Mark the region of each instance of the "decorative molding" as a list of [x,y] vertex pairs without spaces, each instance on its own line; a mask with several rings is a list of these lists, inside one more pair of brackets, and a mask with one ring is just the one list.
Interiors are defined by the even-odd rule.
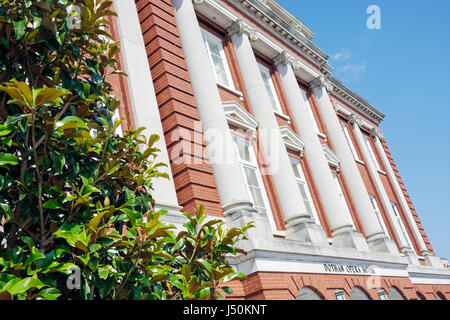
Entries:
[[228,121],[228,123],[246,131],[250,131],[252,136],[252,137],[256,137],[256,131],[258,127],[258,123],[256,119],[249,113],[239,104],[233,101],[222,102],[223,106],[225,115]]
[[383,132],[380,128],[374,127],[370,130],[371,135],[374,137],[378,137],[380,140],[384,138]]
[[332,84],[333,88],[332,93],[338,96],[345,101],[351,106],[369,119],[378,124],[384,119],[385,115],[380,111],[374,107],[368,102],[364,99],[349,89],[338,80],[332,77],[328,77],[328,81]]
[[363,123],[362,122],[362,118],[359,116],[353,113],[349,115],[349,120],[351,124],[357,123],[356,124],[360,127],[361,127]]
[[286,148],[299,152],[301,156],[303,155],[305,144],[295,132],[293,132],[290,128],[286,126],[281,126],[280,129],[281,136],[286,146]]
[[325,87],[328,92],[332,92],[334,87],[328,82],[326,77],[322,75],[318,77],[310,82],[309,84],[312,90],[313,89],[318,88]]
[[[285,9],[274,1],[272,0],[267,0],[265,4],[258,0],[232,0],[230,2],[240,9],[245,11],[249,16],[255,19],[277,36],[285,41],[295,48],[298,52],[312,61],[319,67],[325,64],[329,56],[321,50],[310,41],[314,34],[302,23]],[[290,16],[290,22],[286,21],[287,16]],[[278,13],[274,12],[273,8],[277,9]]]
[[258,40],[258,33],[246,23],[241,19],[237,19],[228,29],[227,27],[227,31],[230,37],[231,36],[235,34],[240,35],[241,35],[245,33],[249,36],[250,40],[254,41]]
[[327,145],[323,144],[322,147],[322,149],[328,162],[332,167],[336,168],[337,171],[339,171],[340,167],[340,162],[341,162],[339,158],[336,154],[336,153],[331,150]]

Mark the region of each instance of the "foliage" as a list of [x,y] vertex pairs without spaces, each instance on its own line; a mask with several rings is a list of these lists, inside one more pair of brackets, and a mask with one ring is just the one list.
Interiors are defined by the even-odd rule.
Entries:
[[[169,177],[159,169],[165,165],[156,161],[158,135],[142,136],[144,128],[130,129],[120,135],[115,132],[121,121],[111,119],[119,104],[107,79],[112,74],[118,73],[116,56],[119,51],[119,43],[112,41],[108,29],[108,17],[116,15],[110,9],[112,1],[76,0],[0,0],[0,215],[4,229],[0,234],[0,299],[211,299],[224,297],[217,289],[225,282],[246,276],[235,271],[226,260],[226,255],[245,253],[235,247],[251,224],[225,231],[222,220],[208,220],[201,205],[193,215],[186,213],[187,222],[181,231],[161,221],[165,211],[154,211],[153,180]],[[67,7],[76,4],[83,13],[76,28],[71,28]],[[77,272],[80,271],[80,290],[67,286]],[[221,287],[226,294],[232,291],[227,287]]]

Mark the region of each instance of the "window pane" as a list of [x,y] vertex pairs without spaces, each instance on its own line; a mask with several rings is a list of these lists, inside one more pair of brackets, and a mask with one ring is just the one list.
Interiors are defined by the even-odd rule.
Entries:
[[372,163],[375,165],[376,169],[380,170],[380,167],[377,160],[374,152],[371,145],[370,140],[368,136],[364,135],[364,138]]
[[301,90],[303,98],[307,106],[308,112],[310,114],[311,120],[312,120],[315,131],[318,133],[320,132],[315,118],[310,104],[306,93],[305,91]]
[[246,175],[247,181],[250,186],[254,186],[259,187],[259,186],[256,175],[255,169],[250,168],[246,167],[244,167],[244,170]]
[[213,68],[215,72],[218,83],[229,87],[232,86],[231,79],[223,48],[221,39],[215,36],[202,28],[202,33],[204,38],[205,44],[209,53]]
[[348,127],[346,123],[342,122],[341,123],[345,136],[350,147],[354,158],[355,160],[359,160],[358,155],[357,153],[354,145],[348,130]]
[[258,64],[261,74],[265,87],[267,93],[269,97],[269,99],[272,105],[273,110],[278,111],[280,111],[280,108],[274,85],[271,78],[270,71],[271,70],[267,69],[264,65]]
[[300,174],[298,169],[298,165],[294,163],[291,162],[291,165],[294,172],[295,177],[299,179],[301,179],[302,178]]
[[244,144],[244,143],[240,141],[236,141],[236,143],[238,150],[240,159],[245,161],[247,162],[251,162],[250,152],[248,146]]

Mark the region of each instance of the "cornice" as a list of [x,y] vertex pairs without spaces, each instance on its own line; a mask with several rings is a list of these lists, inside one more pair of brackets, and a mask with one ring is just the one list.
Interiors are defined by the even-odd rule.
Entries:
[[368,118],[378,124],[384,119],[385,115],[380,111],[374,107],[366,100],[361,97],[349,89],[338,80],[332,77],[328,77],[328,81],[332,84],[333,88],[332,93],[338,96],[348,103],[352,107],[359,111]]
[[[300,30],[306,30],[291,25],[276,14],[273,11],[267,3],[274,4],[274,1],[266,0],[268,1],[254,0],[230,0],[230,3],[233,4],[248,15],[258,21],[279,37],[295,47],[303,55],[307,57],[319,66],[325,65],[329,56],[312,43]],[[310,38],[312,38],[310,33],[308,32]],[[281,7],[279,3],[277,7]]]

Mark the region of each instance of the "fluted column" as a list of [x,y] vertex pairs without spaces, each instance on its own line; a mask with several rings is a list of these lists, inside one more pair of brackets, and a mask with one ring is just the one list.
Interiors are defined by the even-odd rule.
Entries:
[[209,62],[209,57],[204,44],[199,24],[193,7],[192,0],[172,0],[175,16],[194,93],[203,128],[206,144],[210,155],[218,192],[225,215],[230,214],[239,209],[252,207],[239,164],[237,160],[237,155],[216,83],[213,69]]
[[[365,143],[363,135],[360,128],[361,123],[361,119],[357,115],[353,114],[350,116],[350,120],[357,139],[357,141],[362,150],[365,161],[365,163],[369,170],[368,170],[371,177],[374,182],[376,190],[380,196],[381,204],[384,208],[393,227],[403,253],[408,256],[410,256],[411,263],[417,264],[419,263],[417,259],[412,253],[413,248],[410,248],[408,243],[403,234],[401,230],[392,208],[389,198],[383,185],[376,167],[372,160],[368,149]],[[392,243],[392,249],[396,248]]]
[[[124,62],[125,71],[128,75],[127,79],[135,123],[137,127],[146,127],[144,134],[148,137],[152,134],[158,134],[161,138],[155,145],[160,151],[158,155],[158,160],[169,165],[169,158],[163,131],[157,102],[150,70],[148,63],[145,46],[139,21],[136,6],[133,0],[115,0],[114,5],[117,16],[118,28],[121,45],[121,51]],[[156,179],[154,182],[154,196],[157,208],[161,208],[175,211],[179,211],[181,208],[178,204],[176,192],[171,172],[170,166],[164,170],[169,174],[170,179]]]
[[283,52],[273,60],[274,61],[281,79],[283,89],[289,104],[293,119],[298,129],[300,138],[305,142],[305,154],[316,185],[329,222],[333,236],[333,245],[338,246],[345,246],[357,248],[361,250],[367,250],[367,245],[361,234],[357,233],[352,224],[338,195],[328,162],[325,156],[319,139],[315,130],[308,111],[306,102],[302,95],[294,73],[295,60],[288,52]]
[[384,148],[381,142],[381,138],[383,138],[382,130],[378,129],[374,129],[371,133],[374,138],[375,144],[378,152],[381,158],[384,168],[386,168],[388,178],[392,185],[395,193],[400,202],[400,205],[407,218],[409,224],[413,231],[414,238],[415,238],[419,246],[421,253],[425,258],[427,264],[431,266],[442,268],[443,264],[441,260],[437,257],[432,255],[429,251],[426,245],[418,228],[408,204],[394,172],[385,152]]
[[[269,168],[285,218],[288,236],[294,238],[311,242],[317,245],[328,245],[325,234],[322,228],[316,224],[305,208],[286,149],[284,145],[274,113],[250,42],[250,38],[255,36],[252,30],[241,20],[237,20],[228,30],[232,43],[234,47],[246,90],[255,117],[259,123],[259,135],[261,144],[269,163],[268,164]],[[315,232],[311,231],[313,228]]]
[[369,247],[372,251],[381,251],[390,252],[387,238],[382,229],[370,200],[363,181],[354,159],[347,141],[332,104],[328,95],[327,88],[328,84],[322,75],[310,83],[312,90],[316,97],[320,111],[329,135],[330,140],[333,145],[336,152],[341,160],[341,168],[352,199],[354,203],[365,233]]

